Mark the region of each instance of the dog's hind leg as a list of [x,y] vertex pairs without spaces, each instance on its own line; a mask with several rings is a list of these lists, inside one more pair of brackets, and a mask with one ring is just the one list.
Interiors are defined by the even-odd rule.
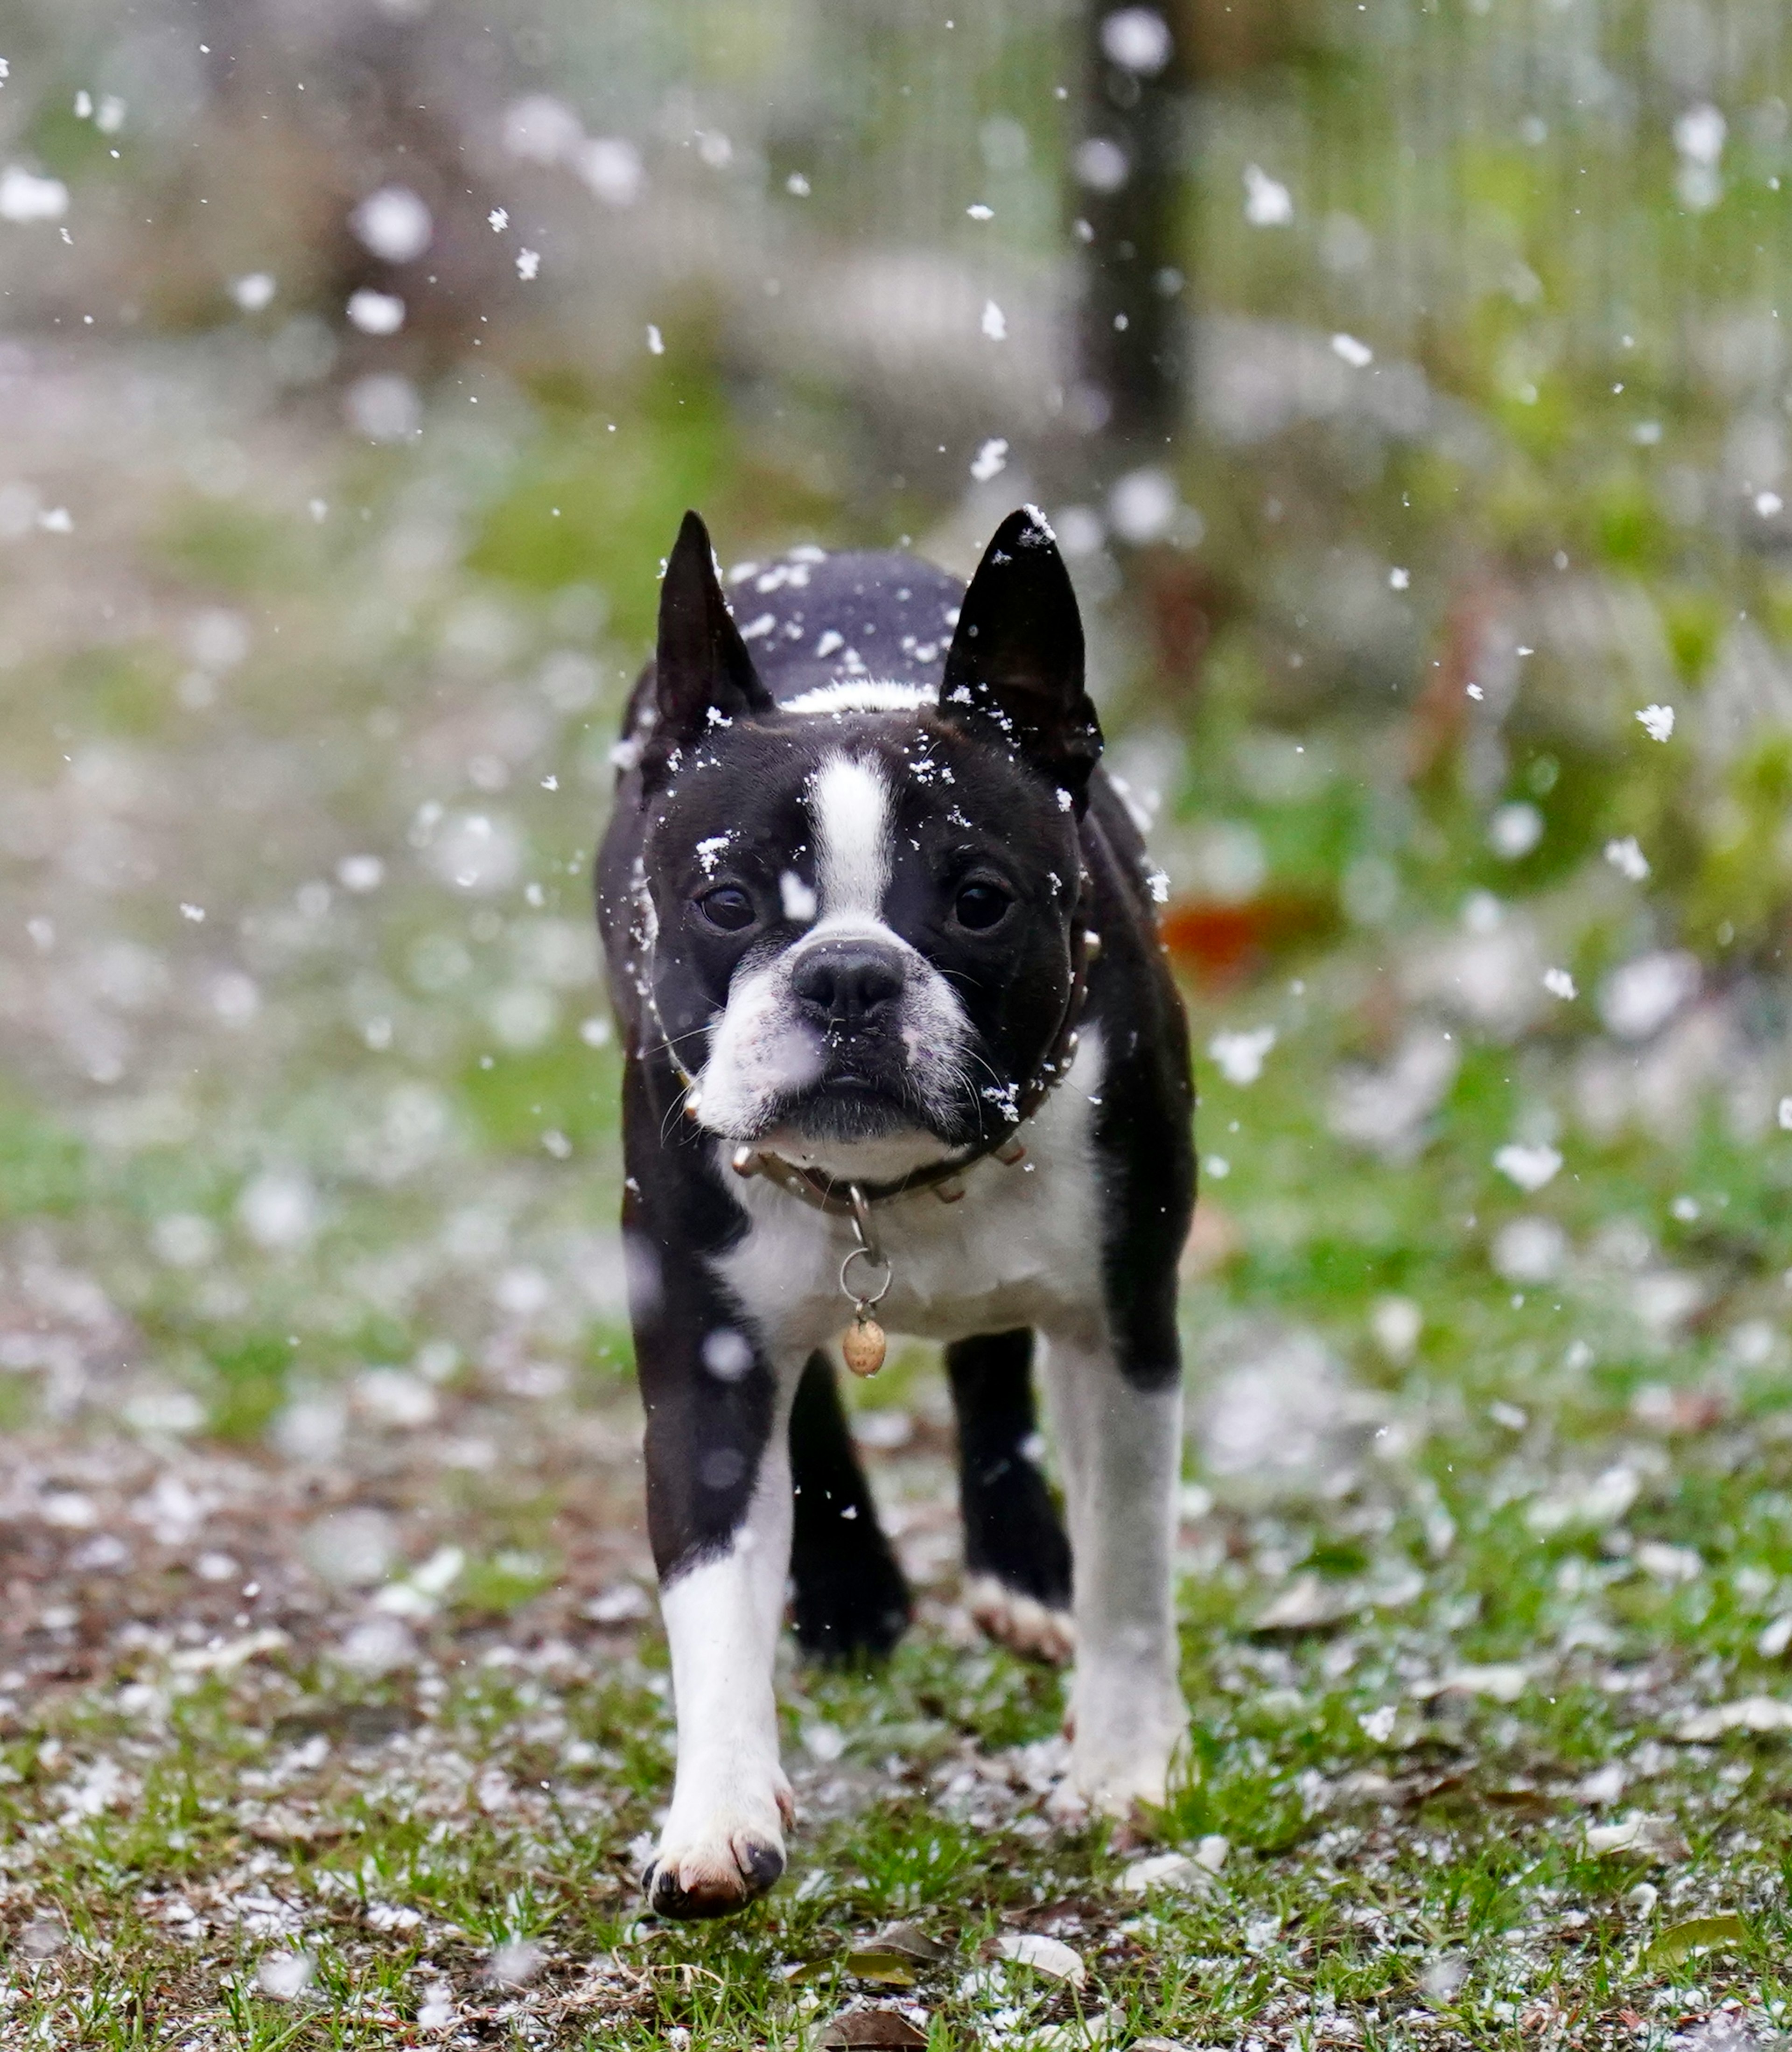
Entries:
[[900,1639],[910,1618],[910,1604],[906,1581],[878,1518],[874,1499],[854,1445],[831,1360],[820,1351],[809,1357],[797,1388],[790,1423],[790,1453],[794,1487],[794,1517],[791,1565],[795,1585],[794,1626],[800,1646],[812,1656],[833,1661],[886,1654]]
[[1031,1379],[1032,1333],[1023,1329],[961,1340],[945,1349],[948,1373],[957,1415],[968,1600],[972,1615],[988,1635],[1023,1655],[1062,1664],[1072,1655],[1071,1554],[1057,1510],[1039,1463],[1040,1447]]

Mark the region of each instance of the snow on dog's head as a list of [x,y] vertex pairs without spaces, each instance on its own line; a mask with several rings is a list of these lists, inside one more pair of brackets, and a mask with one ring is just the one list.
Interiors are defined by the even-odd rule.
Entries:
[[[1101,735],[1082,685],[1082,632],[1067,578],[1043,521],[1026,511],[1004,523],[968,590],[909,558],[840,556],[804,564],[789,621],[755,619],[753,653],[727,609],[702,524],[689,515],[665,574],[655,676],[636,722],[634,776],[648,823],[636,883],[637,968],[682,1067],[693,1074],[698,1123],[726,1140],[764,1144],[837,1176],[881,1180],[1002,1132],[1050,1049],[1069,997],[1080,873],[1077,825]],[[933,642],[901,630],[922,605],[933,608]],[[890,676],[872,675],[860,648],[878,649],[880,630]]]

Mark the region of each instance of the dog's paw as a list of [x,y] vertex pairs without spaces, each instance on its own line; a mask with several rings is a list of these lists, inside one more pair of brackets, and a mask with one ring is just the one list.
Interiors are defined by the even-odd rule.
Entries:
[[1090,1811],[1113,1818],[1130,1818],[1142,1807],[1161,1807],[1167,1798],[1171,1759],[1167,1753],[1160,1760],[1118,1761],[1109,1759],[1078,1761],[1073,1758],[1071,1781],[1078,1796]]
[[1110,1817],[1130,1818],[1142,1808],[1160,1808],[1167,1800],[1172,1776],[1187,1736],[1184,1725],[1166,1723],[1098,1736],[1081,1729],[1073,1739],[1070,1784],[1090,1811]]
[[1074,1631],[1070,1611],[1048,1606],[1037,1598],[1005,1585],[992,1575],[975,1576],[967,1585],[966,1600],[970,1615],[986,1635],[1019,1655],[1056,1666],[1067,1666],[1074,1654]]
[[1092,1811],[1110,1817],[1130,1818],[1138,1809],[1161,1807],[1188,1741],[1187,1713],[1172,1676],[1121,1667],[1076,1676],[1071,1686],[1072,1715],[1066,1720],[1071,1746],[1070,1782]]
[[781,1877],[786,1863],[781,1835],[774,1827],[736,1818],[718,1818],[698,1835],[681,1841],[666,1839],[641,1878],[647,1906],[659,1916],[682,1920],[707,1919],[734,1913],[769,1891]]

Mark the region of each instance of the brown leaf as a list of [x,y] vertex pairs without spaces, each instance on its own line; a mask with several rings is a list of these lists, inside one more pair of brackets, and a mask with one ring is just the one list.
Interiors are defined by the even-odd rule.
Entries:
[[899,2048],[925,2047],[927,2034],[901,2012],[887,2008],[844,2012],[835,2016],[824,2029],[819,2042],[826,2052],[847,2047]]
[[341,1839],[348,1835],[349,1824],[340,1819],[305,1814],[276,1805],[246,1826],[251,1837],[265,1843],[315,1843]]
[[950,1949],[912,1923],[900,1921],[886,1928],[869,1943],[867,1949],[893,1953],[918,1964],[935,1964],[951,1958]]
[[1490,1806],[1508,1815],[1537,1821],[1555,1815],[1558,1806],[1547,1795],[1533,1788],[1512,1787],[1487,1790],[1485,1798]]

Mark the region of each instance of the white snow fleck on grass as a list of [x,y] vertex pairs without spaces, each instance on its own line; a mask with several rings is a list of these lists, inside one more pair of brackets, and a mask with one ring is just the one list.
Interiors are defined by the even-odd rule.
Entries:
[[1698,994],[1703,975],[1696,957],[1685,950],[1661,950],[1637,957],[1613,971],[1604,981],[1598,997],[1600,1016],[1609,1029],[1623,1040],[1638,1041],[1651,1037]]
[[1558,1150],[1545,1143],[1531,1145],[1513,1142],[1500,1148],[1493,1157],[1495,1167],[1527,1195],[1546,1186],[1560,1170],[1563,1158]]
[[364,334],[383,337],[396,333],[403,325],[406,311],[405,301],[399,296],[365,288],[354,292],[347,303],[346,315],[350,324]]
[[1289,189],[1254,163],[1246,165],[1242,175],[1246,190],[1244,213],[1246,223],[1254,227],[1287,226],[1293,220],[1294,207]]
[[20,225],[61,220],[67,212],[69,202],[68,188],[61,180],[36,174],[22,166],[13,165],[0,172],[0,219]]
[[1606,842],[1603,852],[1606,861],[1632,882],[1645,881],[1650,874],[1650,866],[1634,836],[1614,840]]
[[573,168],[583,183],[605,205],[618,210],[632,206],[640,196],[646,185],[646,170],[636,146],[624,138],[598,137],[583,139],[574,147],[571,157]]
[[308,1952],[284,1949],[265,1955],[258,1966],[256,1979],[257,1991],[264,1996],[280,2001],[294,2001],[308,1988],[315,1974],[315,1961]]
[[390,263],[402,264],[415,260],[428,249],[433,237],[433,219],[427,204],[409,188],[396,185],[381,188],[365,198],[350,215],[350,225],[357,237],[372,253]]
[[1535,805],[1521,800],[1499,806],[1489,824],[1488,842],[1495,854],[1504,860],[1518,860],[1532,852],[1542,839],[1544,825],[1543,816]]
[[1262,1074],[1266,1057],[1277,1044],[1277,1028],[1267,1024],[1251,1029],[1218,1032],[1209,1042],[1207,1050],[1227,1083],[1242,1087],[1254,1083]]

